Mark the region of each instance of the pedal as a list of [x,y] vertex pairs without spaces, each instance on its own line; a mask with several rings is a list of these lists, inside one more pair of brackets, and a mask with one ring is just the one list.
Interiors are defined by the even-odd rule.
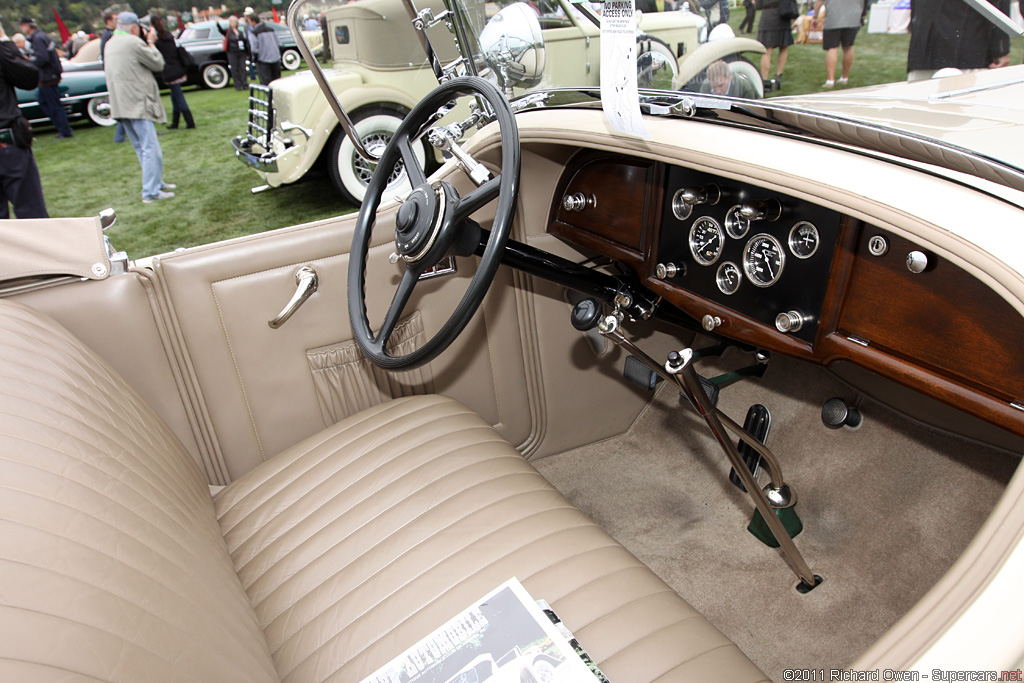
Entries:
[[[771,423],[771,416],[767,407],[761,404],[754,404],[749,408],[742,428],[760,443],[765,445]],[[761,458],[760,454],[744,440],[740,439],[737,449],[747,467],[756,478]],[[743,491],[747,491],[735,469],[730,469],[729,480]]]
[[[713,380],[696,373],[698,379],[709,401],[713,407],[717,407],[720,394],[720,388]],[[687,400],[685,394],[680,393],[680,396],[684,401]]]
[[623,372],[624,378],[642,389],[649,391],[654,389],[659,379],[658,375],[633,355],[628,355],[625,360],[624,368]]

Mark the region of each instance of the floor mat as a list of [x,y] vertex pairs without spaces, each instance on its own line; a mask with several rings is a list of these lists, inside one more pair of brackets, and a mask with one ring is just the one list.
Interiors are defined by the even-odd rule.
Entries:
[[768,442],[799,498],[797,509],[806,529],[795,541],[814,572],[826,581],[806,596],[795,592],[796,579],[779,554],[745,531],[754,507],[749,498],[727,481],[728,461],[696,414],[681,402],[673,388],[662,382],[657,398],[627,434],[533,463],[554,485],[650,567],[748,654],[773,680],[783,681],[785,668],[841,668],[848,665],[909,609],[959,556],[992,509],[1020,458],[923,427],[867,399],[861,406],[865,421],[859,429],[827,430],[820,418],[821,405],[830,397],[856,398],[855,392],[818,367],[777,356],[763,379],[746,381],[722,391],[719,407],[741,425],[750,404],[765,403],[773,415]]

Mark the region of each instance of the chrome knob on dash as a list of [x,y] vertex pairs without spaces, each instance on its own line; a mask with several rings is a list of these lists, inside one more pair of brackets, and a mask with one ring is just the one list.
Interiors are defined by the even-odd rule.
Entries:
[[707,313],[702,319],[702,326],[706,331],[711,332],[722,324],[721,318]]
[[562,204],[562,208],[567,211],[576,212],[581,211],[588,206],[592,208],[596,206],[596,197],[592,195],[588,197],[581,192],[577,192],[572,194],[568,194],[563,197]]
[[928,266],[928,257],[922,251],[911,251],[906,258],[906,264],[908,269],[913,273],[918,274],[924,271]]
[[677,275],[682,273],[683,269],[670,262],[666,263],[657,263],[655,270],[655,274],[657,278],[663,280],[675,277]]
[[782,212],[782,204],[776,199],[770,199],[761,201],[748,201],[743,203],[740,210],[741,215],[746,219],[750,221],[754,221],[765,220],[770,222],[778,220],[781,216]]
[[802,327],[804,322],[804,317],[798,312],[793,310],[787,312],[781,313],[776,317],[775,326],[780,332],[787,333],[799,331]]

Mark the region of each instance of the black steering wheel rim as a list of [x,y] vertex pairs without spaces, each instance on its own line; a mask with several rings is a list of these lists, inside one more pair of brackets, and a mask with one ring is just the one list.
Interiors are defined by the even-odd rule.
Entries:
[[[357,218],[350,256],[347,291],[350,321],[355,339],[364,354],[377,366],[390,370],[412,369],[433,360],[449,346],[467,325],[478,308],[495,275],[510,233],[519,190],[520,154],[518,132],[511,109],[500,91],[486,80],[472,75],[446,81],[421,100],[405,118],[382,154],[368,188]],[[461,198],[446,181],[430,185],[411,154],[413,137],[438,109],[457,97],[478,94],[490,105],[500,129],[502,165],[500,174]],[[476,271],[460,302],[439,331],[415,350],[401,357],[388,354],[388,342],[408,301],[420,273],[448,255],[460,232],[467,229],[465,221],[471,213],[496,197],[496,213],[488,241]],[[367,315],[365,288],[366,260],[376,215],[391,169],[400,159],[404,161],[413,191],[405,203],[412,201],[418,190],[435,193],[445,208],[434,223],[435,235],[419,235],[419,228],[402,230],[403,219],[420,227],[426,220],[424,200],[407,210],[404,204],[396,240],[400,252],[408,246],[398,237],[415,232],[408,241],[418,240],[422,247],[408,248],[401,258],[405,261],[405,271],[378,334],[373,333]]]

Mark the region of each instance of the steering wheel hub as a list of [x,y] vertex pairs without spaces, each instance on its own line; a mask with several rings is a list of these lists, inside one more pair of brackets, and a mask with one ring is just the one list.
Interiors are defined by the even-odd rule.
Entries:
[[418,186],[405,200],[397,212],[395,238],[397,250],[408,264],[421,260],[434,244],[441,226],[440,218],[444,215],[446,201],[445,194],[438,185],[424,184]]

